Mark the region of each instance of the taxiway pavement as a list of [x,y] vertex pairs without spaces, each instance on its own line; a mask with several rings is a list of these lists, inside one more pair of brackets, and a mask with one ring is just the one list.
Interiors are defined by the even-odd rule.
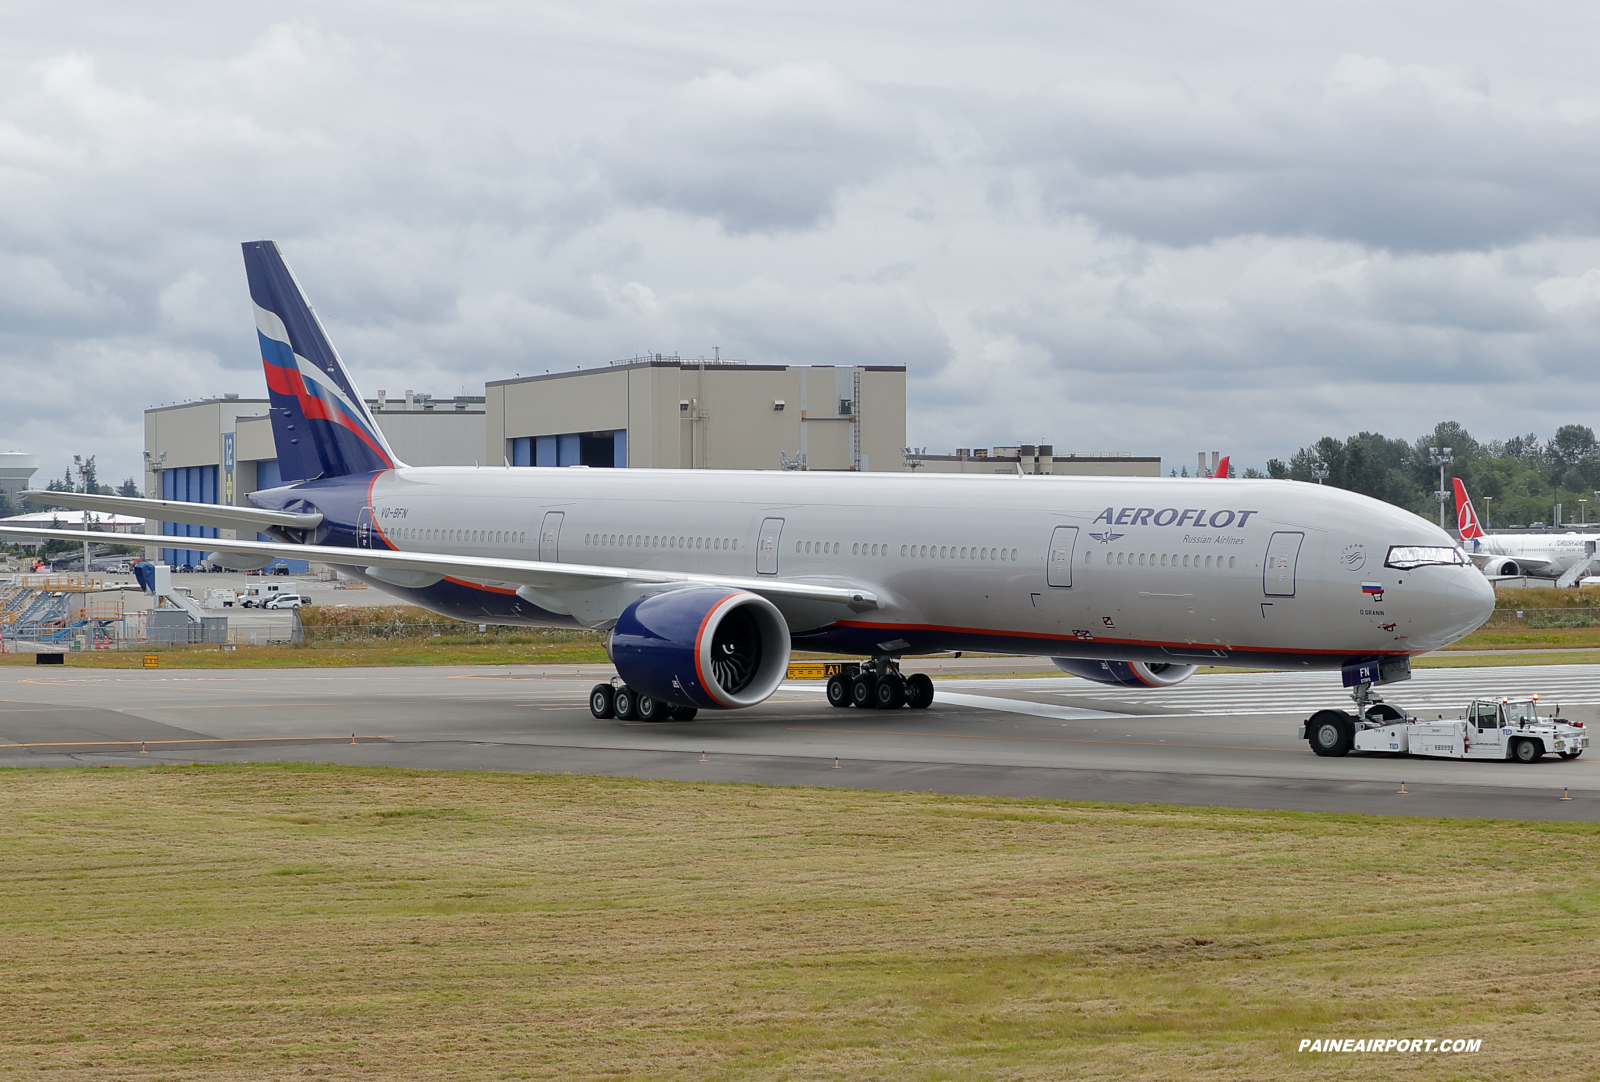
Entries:
[[[1312,710],[1344,701],[1334,673],[1201,674],[1175,688],[1152,692],[1110,688],[1073,677],[937,679],[937,701],[928,711],[830,709],[817,682],[787,684],[763,706],[731,714],[702,713],[691,723],[646,724],[594,720],[585,708],[587,688],[613,674],[608,665],[136,671],[7,667],[0,670],[0,764],[41,766],[292,760],[442,769],[524,770],[1115,801],[1376,813],[1593,821],[1600,818],[1600,751],[1569,762],[1550,757],[1536,764],[1469,762],[1364,755],[1319,759],[1295,733]],[[1470,697],[1539,692],[1542,704],[1589,723],[1600,721],[1600,674],[1592,664],[1420,670],[1388,695],[1419,714],[1455,715]]]

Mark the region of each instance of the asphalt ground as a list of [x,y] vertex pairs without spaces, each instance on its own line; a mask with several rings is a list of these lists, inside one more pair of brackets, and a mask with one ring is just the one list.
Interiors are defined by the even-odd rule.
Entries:
[[[0,668],[0,765],[34,767],[205,762],[313,761],[429,769],[495,769],[1093,800],[1389,814],[1594,821],[1600,818],[1600,751],[1572,761],[1472,762],[1364,755],[1319,759],[1297,735],[1297,725],[1315,709],[1347,703],[1333,673],[1200,674],[1178,687],[1156,691],[1111,688],[1070,677],[1015,677],[1002,667],[1038,669],[1032,660],[936,659],[923,666],[939,678],[935,706],[925,711],[838,710],[827,706],[820,682],[790,683],[759,708],[728,714],[703,713],[692,722],[655,724],[594,720],[585,708],[588,687],[613,675],[609,666],[144,671]],[[1456,715],[1470,697],[1539,692],[1542,704],[1590,724],[1600,721],[1600,672],[1592,664],[1421,670],[1388,697],[1420,714]]]

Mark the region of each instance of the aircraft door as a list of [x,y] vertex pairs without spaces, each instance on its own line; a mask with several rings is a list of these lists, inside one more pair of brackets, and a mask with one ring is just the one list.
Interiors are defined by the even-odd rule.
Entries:
[[776,575],[778,570],[778,554],[781,535],[785,520],[781,518],[768,518],[763,521],[758,540],[756,569],[758,574],[767,575]]
[[374,509],[370,506],[364,506],[359,513],[356,529],[356,546],[361,549],[372,549],[372,540]]
[[1295,597],[1295,583],[1298,557],[1305,535],[1297,531],[1281,531],[1272,533],[1269,541],[1263,573],[1264,595],[1271,597]]
[[538,547],[538,559],[543,562],[559,562],[559,535],[564,516],[564,512],[552,511],[545,514],[539,534]]
[[1047,583],[1050,587],[1070,588],[1072,584],[1072,568],[1078,531],[1077,526],[1057,526],[1053,531],[1048,554],[1047,569]]

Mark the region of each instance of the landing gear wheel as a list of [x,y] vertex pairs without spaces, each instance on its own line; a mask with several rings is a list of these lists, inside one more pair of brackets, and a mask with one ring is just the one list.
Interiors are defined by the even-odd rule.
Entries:
[[864,674],[856,677],[850,684],[851,701],[854,706],[864,709],[871,708],[874,704],[874,688],[875,682],[872,676]]
[[1559,757],[1565,760],[1577,759],[1582,753],[1582,749],[1569,752],[1559,752],[1557,753]]
[[1343,756],[1352,750],[1354,731],[1352,719],[1342,711],[1324,710],[1313,714],[1307,724],[1307,738],[1314,753],[1320,756],[1331,757]]
[[847,708],[852,705],[851,686],[849,679],[842,674],[837,674],[829,678],[826,691],[829,705],[838,708]]
[[1543,745],[1538,741],[1524,738],[1514,741],[1512,748],[1512,755],[1518,762],[1531,763],[1538,761],[1544,754]]
[[905,705],[913,709],[925,709],[932,704],[934,697],[934,687],[930,677],[923,673],[915,673],[905,679]]
[[1403,719],[1405,715],[1395,707],[1385,703],[1378,703],[1371,706],[1366,713],[1366,718],[1371,721],[1384,723]]
[[625,686],[616,689],[613,695],[613,704],[616,717],[624,721],[631,721],[640,720],[637,711],[637,704],[640,697],[631,687]]
[[666,703],[643,694],[636,694],[634,706],[634,713],[639,721],[649,723],[670,720],[670,712]]
[[697,715],[698,709],[691,706],[684,706],[680,705],[673,708],[674,712],[672,716],[672,720],[683,721],[692,721]]
[[903,705],[906,697],[904,680],[897,674],[890,673],[876,678],[873,689],[873,705],[880,709],[896,709]]
[[616,709],[614,703],[614,690],[610,684],[597,684],[592,688],[589,699],[589,707],[593,716],[597,719],[606,719],[613,718],[616,714]]

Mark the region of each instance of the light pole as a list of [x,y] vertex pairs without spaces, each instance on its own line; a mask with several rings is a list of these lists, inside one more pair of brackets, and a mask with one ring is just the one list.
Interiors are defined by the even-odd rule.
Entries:
[[[83,469],[82,455],[74,455],[73,459],[79,474],[79,483],[83,491],[87,493],[88,489]],[[86,580],[89,573],[90,553],[90,544],[86,539],[83,543],[83,561],[82,574]],[[89,511],[84,509],[84,530],[88,533],[89,525]]]
[[1430,449],[1430,461],[1439,468],[1439,488],[1434,492],[1439,504],[1439,524],[1442,530],[1444,526],[1444,519],[1445,503],[1450,494],[1445,487],[1445,471],[1447,467],[1453,460],[1453,449],[1449,447],[1435,447]]
[[1319,460],[1313,462],[1311,469],[1311,473],[1317,484],[1321,485],[1325,479],[1329,476],[1329,467]]
[[1580,497],[1578,502],[1580,503],[1580,524],[1586,525],[1586,505],[1589,500]]
[[1485,528],[1492,530],[1492,503],[1493,497],[1485,495],[1484,499],[1486,504],[1485,515],[1486,519],[1484,524]]

